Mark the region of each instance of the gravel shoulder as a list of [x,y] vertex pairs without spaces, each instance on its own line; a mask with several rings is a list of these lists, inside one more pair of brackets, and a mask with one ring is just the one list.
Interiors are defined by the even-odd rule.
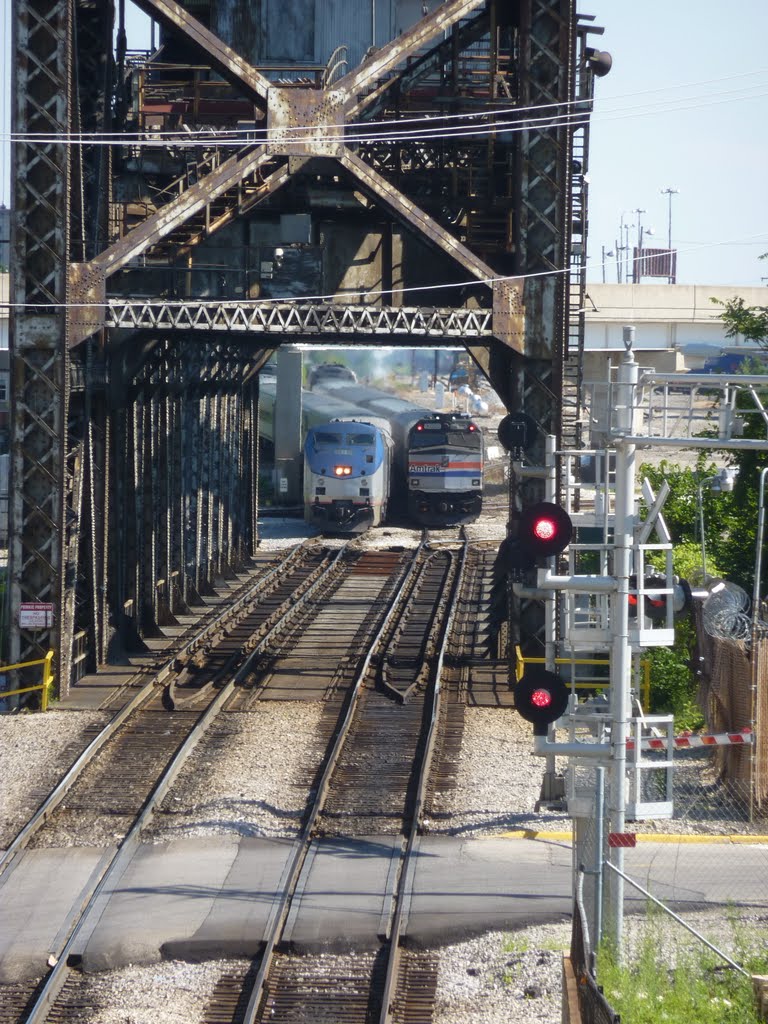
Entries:
[[110,715],[102,712],[75,712],[51,710],[41,714],[0,715],[0,848],[4,849],[28,820],[96,733],[109,721]]

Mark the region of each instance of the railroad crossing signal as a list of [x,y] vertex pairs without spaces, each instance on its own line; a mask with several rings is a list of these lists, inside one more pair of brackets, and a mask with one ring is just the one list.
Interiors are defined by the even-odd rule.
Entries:
[[521,680],[514,685],[513,690],[516,709],[524,719],[532,723],[534,727],[534,735],[546,735],[548,726],[562,716],[567,709],[569,697],[568,688],[559,676],[538,666],[531,666],[526,669]]
[[[671,594],[650,593],[644,595],[644,613],[652,623],[665,623],[667,611],[667,598],[671,596],[674,616],[675,620],[690,612],[693,596],[691,587],[687,580],[679,579],[673,585]],[[645,581],[645,588],[663,587],[665,583],[665,577],[646,576]],[[629,598],[629,614],[631,618],[636,617],[638,600],[636,594],[631,594]],[[637,590],[637,577],[633,575],[628,579],[631,590]]]
[[572,522],[567,512],[560,506],[550,502],[542,501],[529,506],[523,510],[517,522],[517,538],[508,538],[501,544],[499,552],[502,563],[507,571],[531,569],[540,560],[562,552],[572,539],[573,531]]

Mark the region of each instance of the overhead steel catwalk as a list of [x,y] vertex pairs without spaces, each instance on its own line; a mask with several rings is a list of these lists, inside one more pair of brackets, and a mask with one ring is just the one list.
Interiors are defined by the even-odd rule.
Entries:
[[[19,662],[54,647],[62,692],[87,670],[120,659],[250,556],[257,539],[258,371],[282,340],[349,340],[410,346],[462,340],[510,409],[524,408],[566,444],[578,444],[588,132],[593,83],[588,33],[600,31],[576,13],[576,0],[453,0],[424,6],[411,0],[187,0],[135,0],[161,27],[155,53],[126,51],[124,0],[19,0],[14,6],[12,292],[11,658]],[[32,632],[18,624],[24,602],[53,604],[53,626]]]

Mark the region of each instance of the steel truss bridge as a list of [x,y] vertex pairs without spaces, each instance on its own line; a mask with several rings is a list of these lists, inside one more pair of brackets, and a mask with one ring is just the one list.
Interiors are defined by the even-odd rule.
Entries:
[[[250,557],[258,538],[258,373],[280,342],[315,339],[408,345],[464,342],[510,409],[524,409],[566,446],[579,441],[589,112],[593,81],[588,59],[590,19],[577,16],[575,0],[447,0],[400,34],[346,64],[342,48],[278,67],[267,51],[259,3],[134,0],[161,27],[162,54],[127,55],[123,41],[124,0],[19,0],[14,4],[11,324],[12,394],[9,580],[11,662],[34,659],[52,646],[62,693],[83,673],[122,658]],[[33,631],[20,625],[19,610],[27,601],[53,605],[53,626]],[[361,18],[358,0],[318,0],[317,21]],[[308,0],[285,0],[282,51],[289,49]],[[540,106],[577,116],[528,121],[525,111]],[[232,24],[251,27],[237,40],[226,36]],[[435,115],[450,132],[430,135]]]

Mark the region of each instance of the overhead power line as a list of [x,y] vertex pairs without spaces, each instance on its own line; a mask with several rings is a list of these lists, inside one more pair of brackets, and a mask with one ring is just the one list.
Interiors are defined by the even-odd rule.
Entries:
[[[504,283],[556,276],[571,273],[570,267],[536,272],[472,278],[456,282],[438,282],[426,285],[397,288],[398,294],[412,294],[438,290],[452,290],[476,286],[491,286],[495,283]],[[246,300],[237,298],[208,300],[201,299],[175,300],[158,300],[169,306],[186,304],[191,301],[202,306],[215,306],[235,302],[242,306],[254,306],[331,301],[339,297],[336,293],[314,295],[273,297]],[[97,308],[108,308],[110,302],[118,302],[128,297],[116,296],[104,303],[42,303],[38,302],[22,303],[0,303],[0,308],[13,309],[29,308],[58,310],[70,308],[80,309]],[[685,253],[726,245],[745,243],[744,239],[716,241],[677,251]],[[390,294],[393,289],[360,289],[360,294],[368,298],[375,298]],[[588,264],[585,270],[597,270],[613,264],[613,260]],[[748,238],[755,240],[768,239],[768,229]]]
[[[418,118],[344,124],[300,125],[281,127],[279,133],[315,134],[321,131],[343,130],[348,133],[340,137],[346,142],[391,142],[437,138],[451,139],[492,134],[500,131],[514,132],[577,126],[592,121],[606,121],[703,108],[733,102],[744,102],[768,96],[768,81],[707,96],[685,96],[671,100],[664,94],[655,105],[642,104],[603,110],[599,98],[525,107],[512,107],[453,115],[424,115]],[[96,145],[129,145],[154,148],[174,145],[180,148],[196,148],[207,143],[225,147],[238,147],[250,144],[266,144],[273,138],[267,129],[222,129],[206,128],[195,131],[158,131],[91,133],[10,133],[0,136],[0,140],[29,144]],[[564,107],[574,107],[573,112],[520,119],[520,115],[533,111],[560,110]],[[455,122],[480,119],[492,119],[489,124],[456,126]],[[418,128],[402,131],[403,124],[419,124]],[[373,132],[362,130],[379,125],[385,130]],[[455,123],[443,127],[435,123],[445,120]],[[360,134],[349,134],[349,130],[360,128]],[[291,141],[282,137],[281,143],[291,146]]]

